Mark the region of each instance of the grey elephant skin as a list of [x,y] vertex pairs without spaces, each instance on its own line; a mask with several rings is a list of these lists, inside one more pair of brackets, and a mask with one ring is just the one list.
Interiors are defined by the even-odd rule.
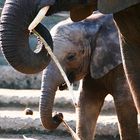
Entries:
[[[92,10],[96,10],[97,9],[101,12],[105,14],[108,13],[113,13],[113,16],[116,23],[121,33],[120,39],[122,42],[121,49],[123,61],[123,64],[128,83],[136,106],[139,113],[140,115],[140,62],[139,64],[140,56],[140,0],[109,0],[111,1],[105,0],[86,0],[87,3],[92,6]],[[81,20],[85,18],[85,16],[80,14],[83,11],[84,4],[83,7],[79,7],[74,9],[71,13],[71,17],[73,21],[77,21]],[[75,14],[75,13],[79,13],[79,14]]]
[[[49,12],[45,15],[49,15],[55,12],[65,10],[70,11],[70,16],[73,21],[78,21],[83,19],[92,14],[93,10],[99,9],[98,10],[104,13],[113,13],[114,20],[115,20],[118,27],[122,35],[120,38],[122,39],[122,44],[121,49],[124,69],[137,109],[140,113],[140,88],[139,84],[140,78],[140,66],[139,62],[140,58],[140,15],[139,8],[140,10],[140,0],[110,0],[112,1],[104,0],[72,0],[70,1],[64,0],[13,0],[6,0],[3,10],[1,18],[0,35],[0,45],[3,51],[4,55],[10,64],[17,70],[24,73],[35,73],[40,71],[45,68],[48,64],[50,59],[48,54],[46,50],[42,47],[40,47],[44,49],[37,54],[30,51],[28,43],[29,33],[28,27],[37,14],[39,10],[45,6],[50,6]],[[39,24],[38,28],[35,29],[39,34],[45,38],[51,48],[53,48],[53,45],[51,37],[49,33],[45,34],[43,33],[47,30]]]
[[[30,34],[29,27],[30,25],[34,20],[38,14],[40,10],[45,7],[50,7],[49,10],[46,15],[47,16],[54,13],[58,11],[62,11],[66,10],[68,11],[74,6],[80,3],[82,3],[78,0],[73,0],[69,1],[65,0],[56,0],[58,1],[52,0],[5,0],[4,6],[1,14],[0,25],[0,45],[2,49],[4,55],[6,59],[9,63],[12,66],[17,70],[23,73],[29,74],[33,74],[42,71],[48,64],[50,60],[50,56],[44,46],[44,45],[39,43],[39,51],[35,51],[35,52],[30,49],[31,47],[29,44],[29,39],[31,32]],[[49,46],[53,49],[53,44],[51,36],[48,30],[40,23],[39,23],[34,30],[38,34],[46,41]]]
[[[92,140],[94,135],[97,120],[102,107],[104,102],[105,97],[109,94],[113,96],[119,122],[119,126],[120,136],[122,140],[139,140],[138,127],[137,117],[137,113],[129,88],[123,69],[121,58],[119,42],[118,31],[113,20],[113,15],[104,15],[98,12],[94,12],[91,16],[84,20],[80,22],[73,22],[69,19],[66,20],[59,23],[52,28],[51,33],[53,39],[54,45],[54,49],[53,51],[62,66],[68,77],[71,83],[83,79],[83,83],[78,103],[78,107],[76,109],[77,117],[76,128],[76,132],[81,140]],[[57,88],[65,89],[65,84],[64,79],[52,59],[47,68],[43,72],[41,89],[42,93],[40,101],[40,111],[41,121],[44,127],[51,130],[56,128],[61,122],[60,117],[63,117],[61,113],[56,115],[52,117],[52,112],[55,95]]]
[[[140,78],[140,66],[139,62],[140,58],[140,28],[139,23],[140,25],[140,11],[139,13],[140,5],[140,0],[124,0],[126,1],[118,0],[114,0],[110,1],[106,0],[99,1],[95,0],[74,0],[70,1],[64,0],[56,0],[58,1],[52,0],[6,0],[1,17],[0,32],[0,45],[3,50],[4,55],[13,67],[18,70],[25,73],[35,73],[40,71],[47,66],[49,61],[49,57],[45,49],[41,46],[44,49],[39,54],[35,54],[30,51],[28,43],[29,31],[27,28],[38,12],[41,8],[47,5],[51,6],[51,7],[47,14],[50,14],[57,11],[66,10],[70,11],[70,15],[73,21],[77,21],[81,20],[85,18],[91,14],[94,9],[98,9],[105,13],[113,13],[113,16],[119,28],[122,35],[121,37],[123,41],[122,44],[121,49],[123,60],[123,64],[126,76],[135,102],[138,110],[140,110],[140,88],[139,84]],[[48,31],[46,35],[46,29],[39,24],[37,31],[43,36],[45,35],[46,40],[50,46],[53,46],[51,38]],[[56,127],[60,122],[59,118],[55,123]],[[73,74],[70,73],[70,79],[73,79]]]

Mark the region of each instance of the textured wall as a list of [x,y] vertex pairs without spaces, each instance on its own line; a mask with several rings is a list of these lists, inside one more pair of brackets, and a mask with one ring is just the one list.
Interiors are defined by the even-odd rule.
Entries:
[[28,75],[27,74],[23,74],[15,70],[10,66],[6,66],[6,65],[4,66],[0,65],[0,88],[6,88],[21,89],[40,89],[41,79],[41,73]]

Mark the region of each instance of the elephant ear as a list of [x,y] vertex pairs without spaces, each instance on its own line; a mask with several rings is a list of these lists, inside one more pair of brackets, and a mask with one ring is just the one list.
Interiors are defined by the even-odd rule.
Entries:
[[140,3],[140,0],[98,0],[98,10],[103,13],[105,14],[114,13],[118,12],[122,10],[138,3]]
[[119,39],[117,30],[113,25],[105,26],[103,25],[100,29],[97,36],[94,48],[93,49],[91,56],[90,67],[90,71],[92,78],[97,79],[102,77],[106,74],[111,70],[117,66],[122,63],[120,50]]

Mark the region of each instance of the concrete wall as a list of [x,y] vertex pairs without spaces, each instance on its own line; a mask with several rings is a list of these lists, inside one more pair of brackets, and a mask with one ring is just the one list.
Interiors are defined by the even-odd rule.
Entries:
[[4,88],[17,89],[40,89],[41,81],[41,73],[36,74],[32,74],[28,75],[27,74],[23,74],[13,69],[11,66],[7,65],[0,65],[0,88]]

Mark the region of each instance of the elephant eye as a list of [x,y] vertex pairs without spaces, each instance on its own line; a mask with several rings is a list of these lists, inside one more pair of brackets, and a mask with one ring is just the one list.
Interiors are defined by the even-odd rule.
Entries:
[[76,59],[76,53],[70,53],[68,54],[66,59],[69,61],[72,61]]

